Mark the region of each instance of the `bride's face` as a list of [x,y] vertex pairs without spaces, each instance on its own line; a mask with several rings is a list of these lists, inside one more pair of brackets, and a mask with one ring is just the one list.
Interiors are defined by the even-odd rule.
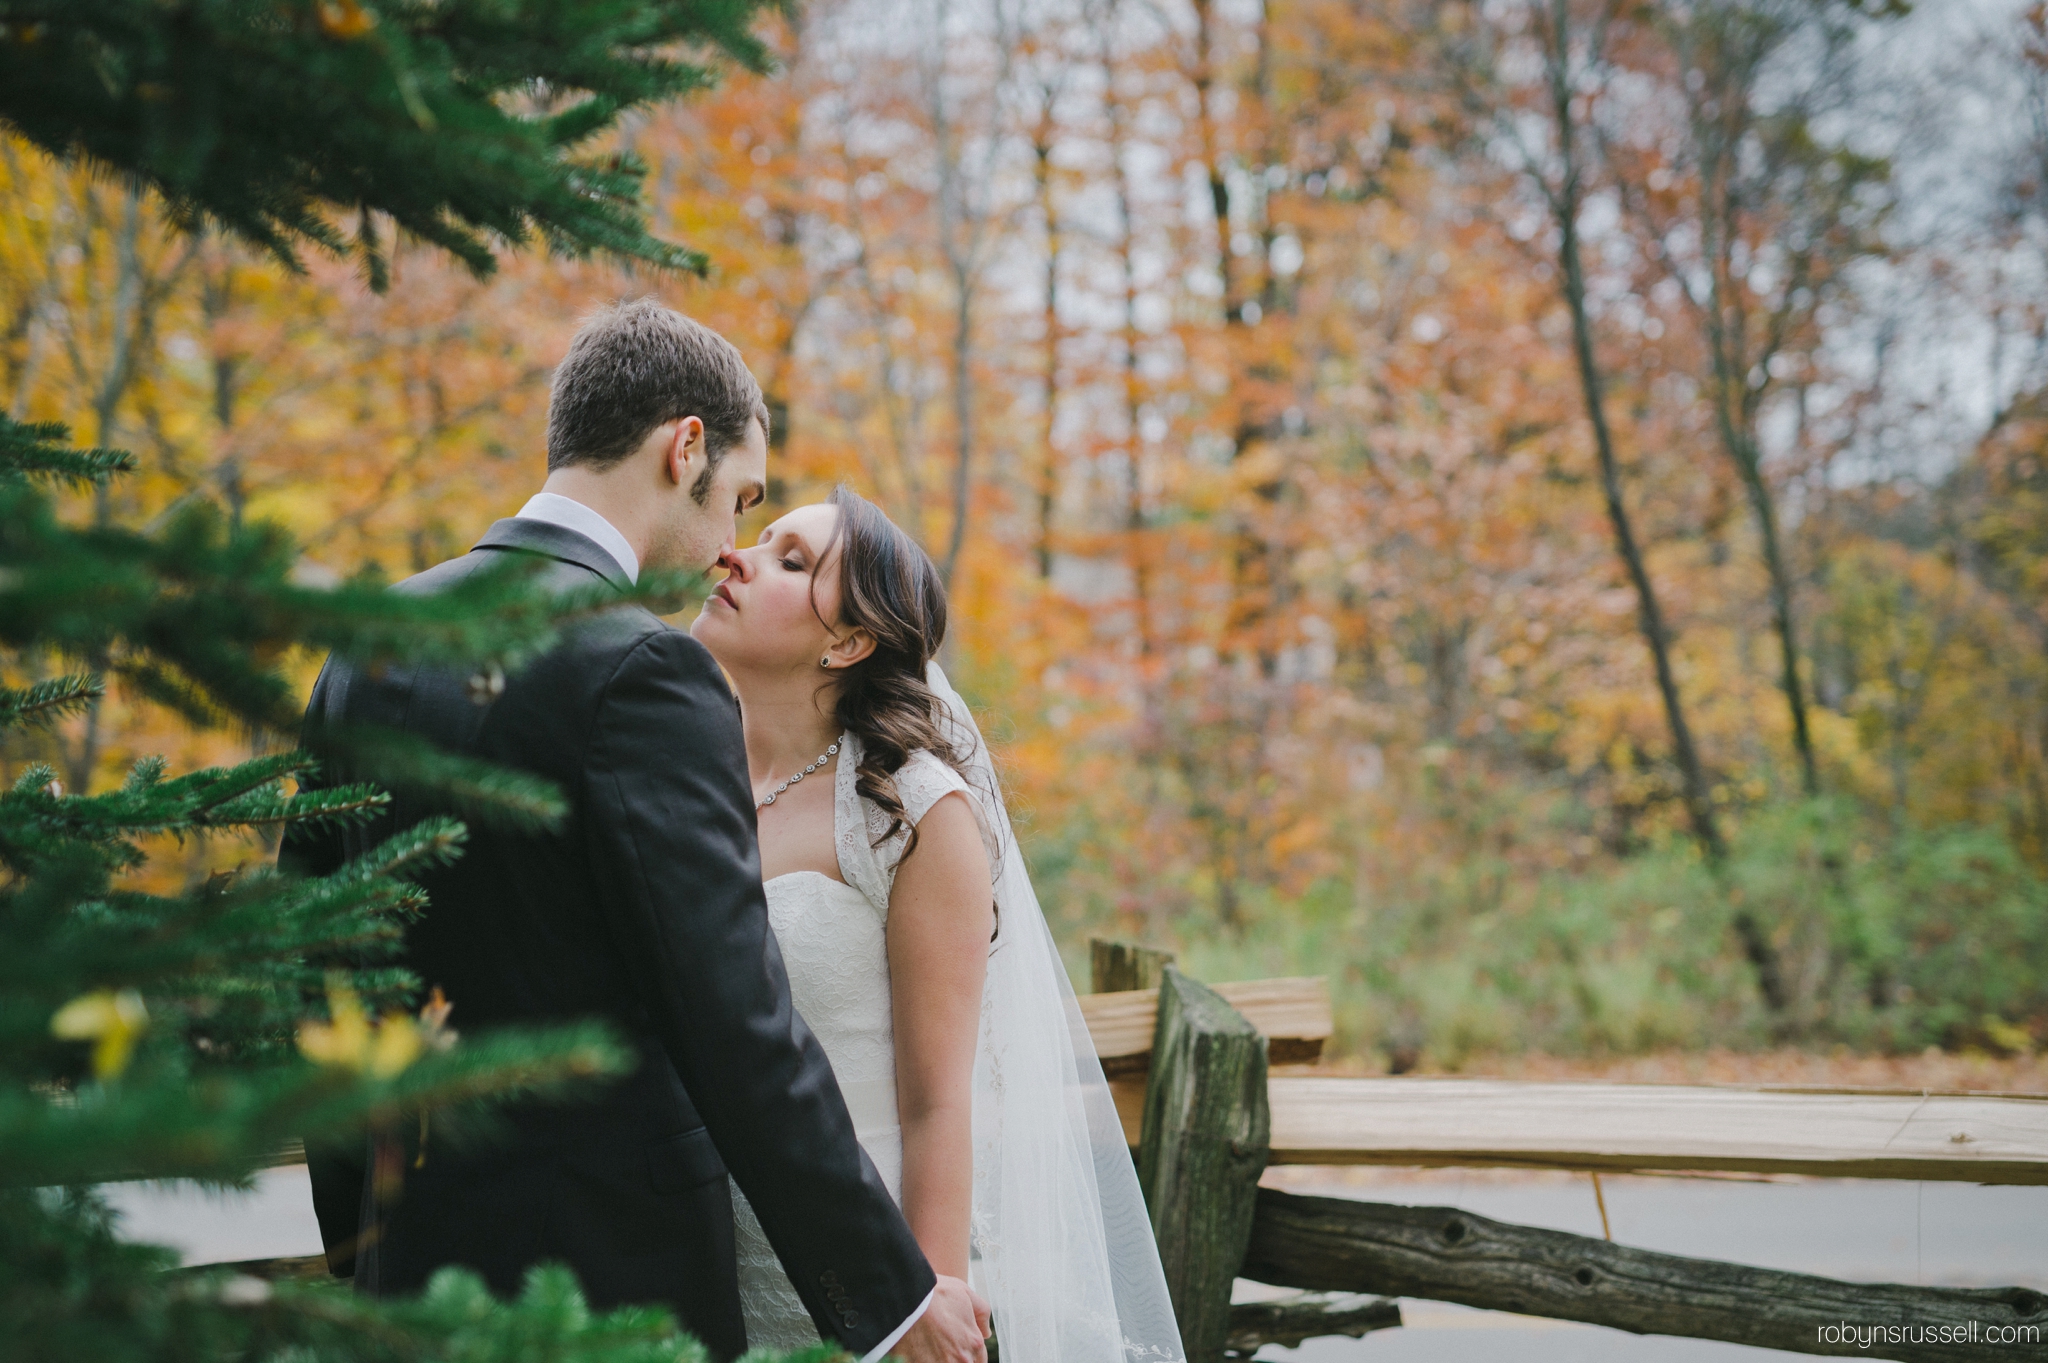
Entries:
[[839,550],[829,550],[839,512],[823,503],[795,508],[767,527],[754,547],[735,550],[720,561],[729,575],[715,587],[690,630],[730,672],[780,673],[804,670],[819,673],[821,659],[831,653],[839,666],[850,633],[839,627]]

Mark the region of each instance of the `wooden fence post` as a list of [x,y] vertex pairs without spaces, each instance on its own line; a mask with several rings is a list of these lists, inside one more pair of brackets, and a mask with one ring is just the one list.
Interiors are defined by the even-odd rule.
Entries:
[[1094,994],[1139,991],[1159,987],[1162,970],[1174,961],[1174,954],[1133,944],[1095,938],[1090,940],[1091,958],[1091,986]]
[[1189,1363],[1217,1363],[1225,1357],[1231,1315],[1230,1292],[1250,1238],[1259,1177],[1267,1164],[1270,1135],[1266,1042],[1253,1025],[1213,991],[1167,964],[1162,973],[1152,1061],[1143,1120],[1138,1170]]

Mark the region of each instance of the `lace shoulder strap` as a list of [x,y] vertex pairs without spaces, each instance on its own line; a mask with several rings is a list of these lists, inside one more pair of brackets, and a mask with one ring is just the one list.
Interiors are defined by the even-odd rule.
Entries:
[[970,791],[964,778],[949,765],[929,751],[915,751],[893,778],[897,793],[904,806],[909,822],[913,825],[920,823],[931,807],[948,794]]
[[[835,849],[843,878],[862,892],[876,911],[886,921],[895,872],[908,840],[908,828],[900,828],[886,839],[891,818],[882,809],[859,797],[856,772],[863,752],[859,740],[849,732],[842,737],[835,779]],[[928,751],[915,751],[892,779],[910,825],[918,824],[937,801],[956,791],[970,791],[968,784],[952,767]]]
[[835,851],[843,879],[861,892],[882,919],[886,917],[893,877],[886,869],[867,829],[867,809],[857,790],[857,770],[864,752],[858,737],[849,732],[842,734],[834,777],[834,817]]

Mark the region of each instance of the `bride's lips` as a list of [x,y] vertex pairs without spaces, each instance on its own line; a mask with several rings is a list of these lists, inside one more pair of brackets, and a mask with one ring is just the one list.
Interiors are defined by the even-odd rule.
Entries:
[[712,595],[734,610],[739,609],[729,590],[727,582],[721,581],[712,591]]

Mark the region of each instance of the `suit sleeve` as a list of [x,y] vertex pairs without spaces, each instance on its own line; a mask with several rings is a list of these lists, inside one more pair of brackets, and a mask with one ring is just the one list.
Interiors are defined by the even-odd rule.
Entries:
[[[366,1165],[361,1138],[338,1143],[307,1142],[307,1157],[314,1207],[330,1272],[337,1277],[348,1278],[355,1273]],[[288,824],[279,843],[278,863],[281,870],[304,877],[330,875],[349,859],[345,830],[337,820],[310,828]],[[338,689],[336,678],[341,665],[330,659],[323,667],[310,699],[303,727],[309,736],[328,715]],[[324,771],[300,777],[302,791],[324,789],[336,784],[331,775]]]
[[[347,858],[342,822],[326,821],[311,828],[288,824],[282,834],[278,855],[279,868],[306,877],[329,875],[340,868]],[[331,659],[324,664],[313,689],[302,725],[304,744],[328,716],[328,708],[334,697],[336,673],[342,665]],[[306,792],[328,788],[336,784],[331,774],[324,770],[300,776],[299,789]]]
[[730,691],[704,647],[678,631],[661,631],[639,642],[619,665],[602,698],[584,777],[590,850],[606,915],[633,968],[640,1001],[728,1167],[747,1197],[820,1331],[859,1357],[871,1351],[926,1300],[936,1280],[898,1208],[860,1146],[824,1051],[792,1006],[785,969],[768,923],[740,721]]

